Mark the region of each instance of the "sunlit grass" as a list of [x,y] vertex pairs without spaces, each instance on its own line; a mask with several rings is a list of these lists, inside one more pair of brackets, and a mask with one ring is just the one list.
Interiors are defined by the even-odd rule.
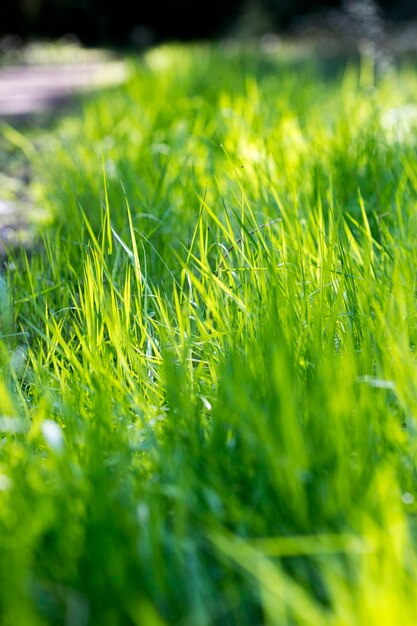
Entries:
[[172,47],[155,50],[136,65],[128,85],[85,102],[82,117],[60,119],[54,132],[42,134],[28,151],[36,173],[32,194],[53,219],[40,247],[29,258],[15,251],[0,286],[1,329],[0,428],[0,623],[6,625],[222,625],[413,626],[417,619],[416,434],[417,390],[416,220],[417,73],[405,66],[375,82],[371,66],[283,55],[277,58],[248,51]]

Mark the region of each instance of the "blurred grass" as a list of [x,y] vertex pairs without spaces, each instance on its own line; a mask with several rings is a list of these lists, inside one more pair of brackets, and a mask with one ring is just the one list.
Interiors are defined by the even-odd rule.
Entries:
[[128,85],[85,101],[82,116],[62,118],[52,133],[38,133],[30,159],[34,174],[32,194],[51,213],[51,226],[43,236],[43,253],[15,253],[8,261],[6,279],[0,284],[1,360],[0,398],[0,623],[85,625],[244,624],[341,626],[414,625],[416,620],[416,345],[416,112],[417,74],[406,64],[376,81],[371,62],[333,62],[282,52],[279,57],[228,48],[172,46],[151,51],[136,65]]

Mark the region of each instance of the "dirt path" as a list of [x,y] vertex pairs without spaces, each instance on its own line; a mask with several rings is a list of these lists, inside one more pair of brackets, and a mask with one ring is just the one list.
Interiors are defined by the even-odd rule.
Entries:
[[[2,123],[20,129],[23,124],[38,124],[44,114],[52,115],[60,113],[64,105],[69,103],[74,96],[91,92],[98,89],[119,84],[126,79],[126,68],[124,62],[97,58],[97,53],[93,60],[86,59],[56,63],[50,61],[41,64],[9,65],[0,69],[0,140],[2,133]],[[0,254],[4,254],[5,249],[13,245],[19,244],[27,246],[31,239],[30,233],[36,208],[32,204],[30,198],[30,176],[21,176],[21,167],[16,167],[15,162],[2,153],[2,148],[0,143]],[[28,164],[23,170],[30,171]]]
[[116,61],[110,62],[90,62],[73,64],[43,65],[16,67],[7,67],[0,70],[0,118],[16,118],[22,116],[29,116],[39,112],[52,109],[68,101],[69,98],[75,94],[91,91],[98,88],[120,83],[126,75],[124,63]]

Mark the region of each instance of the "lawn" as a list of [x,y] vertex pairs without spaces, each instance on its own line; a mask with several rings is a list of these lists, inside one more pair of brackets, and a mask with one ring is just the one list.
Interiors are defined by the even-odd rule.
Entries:
[[369,59],[321,58],[286,46],[275,54],[231,47],[169,47],[155,49],[131,65],[128,84],[84,100],[80,114],[62,115],[49,130],[21,132],[2,124],[3,143],[23,151],[33,170],[32,197],[49,217],[33,250],[11,250],[0,283],[0,626],[264,626],[415,626],[417,619],[417,305],[417,70],[405,60],[378,77]]

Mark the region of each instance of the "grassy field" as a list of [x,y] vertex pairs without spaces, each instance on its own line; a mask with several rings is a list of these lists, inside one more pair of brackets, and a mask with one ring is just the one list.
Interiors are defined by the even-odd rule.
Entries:
[[213,626],[414,626],[417,622],[417,362],[417,246],[417,71],[405,63],[375,81],[373,64],[320,59],[288,49],[275,56],[248,50],[172,47],[155,49],[133,67],[128,85],[84,101],[81,116],[62,117],[51,131],[24,135],[3,124],[3,141],[22,148],[34,171],[33,196],[52,219],[34,253],[11,252],[0,286],[2,344],[0,354],[0,626]]

